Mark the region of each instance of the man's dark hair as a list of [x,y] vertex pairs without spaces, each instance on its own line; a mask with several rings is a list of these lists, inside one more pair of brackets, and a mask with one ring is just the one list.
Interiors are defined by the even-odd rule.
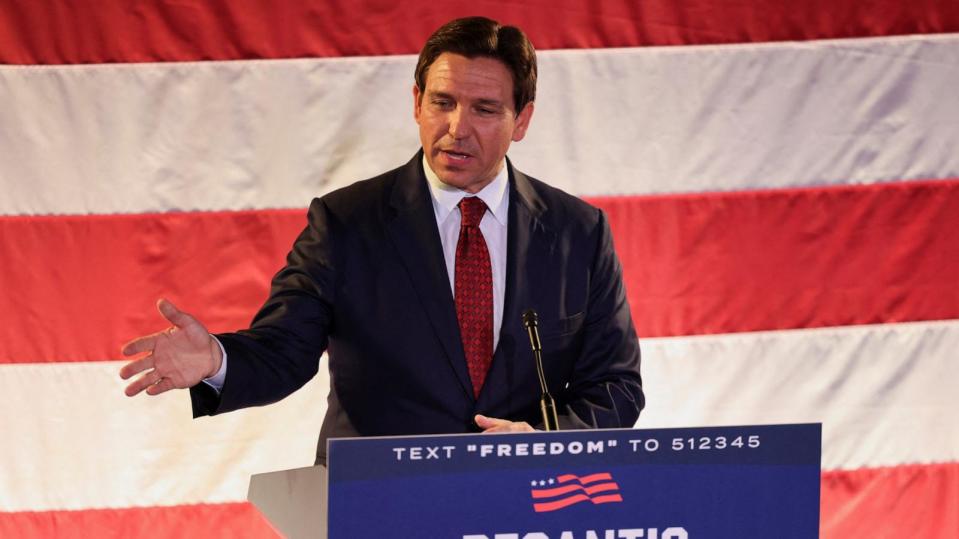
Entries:
[[425,90],[426,77],[428,69],[441,54],[447,52],[461,55],[468,58],[487,57],[501,61],[512,74],[514,103],[517,115],[525,105],[535,99],[537,72],[535,50],[525,34],[517,27],[500,25],[497,21],[483,17],[468,17],[451,21],[441,27],[430,36],[420,53],[415,72],[415,81],[421,96]]

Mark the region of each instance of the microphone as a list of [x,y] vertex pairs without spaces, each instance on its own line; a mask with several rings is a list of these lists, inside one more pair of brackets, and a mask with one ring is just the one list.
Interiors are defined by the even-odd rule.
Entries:
[[542,393],[540,403],[544,429],[547,431],[555,431],[559,430],[558,423],[558,418],[554,401],[548,390],[543,367],[541,354],[542,350],[538,330],[538,314],[532,309],[527,309],[523,314],[523,324],[529,335],[537,372]]

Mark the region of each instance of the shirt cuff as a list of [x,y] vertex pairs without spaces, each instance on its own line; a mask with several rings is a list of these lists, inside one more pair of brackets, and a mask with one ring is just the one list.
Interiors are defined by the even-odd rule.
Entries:
[[221,342],[215,336],[211,335],[212,337],[220,348],[222,355],[222,360],[221,365],[217,373],[210,377],[203,380],[203,382],[210,386],[219,394],[224,384],[226,375],[227,363],[227,353]]

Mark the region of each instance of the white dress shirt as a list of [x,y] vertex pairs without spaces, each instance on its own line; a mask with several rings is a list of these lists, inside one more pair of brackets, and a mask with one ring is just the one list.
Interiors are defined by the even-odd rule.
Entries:
[[[488,209],[480,224],[480,229],[486,242],[490,257],[492,274],[493,302],[493,351],[497,347],[503,316],[505,290],[509,196],[508,181],[508,172],[505,164],[492,182],[475,195],[483,200]],[[442,245],[451,291],[455,291],[455,256],[462,218],[458,205],[462,198],[473,195],[443,183],[430,168],[424,157],[423,166],[428,182],[435,215]]]

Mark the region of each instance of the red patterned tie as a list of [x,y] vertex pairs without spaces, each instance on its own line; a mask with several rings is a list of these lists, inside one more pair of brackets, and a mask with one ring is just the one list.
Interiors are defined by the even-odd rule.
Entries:
[[487,209],[485,203],[477,197],[467,197],[462,199],[459,205],[462,217],[455,262],[455,287],[454,294],[456,310],[462,341],[475,396],[478,396],[492,360],[493,322],[493,301],[491,267],[489,252],[479,225]]

